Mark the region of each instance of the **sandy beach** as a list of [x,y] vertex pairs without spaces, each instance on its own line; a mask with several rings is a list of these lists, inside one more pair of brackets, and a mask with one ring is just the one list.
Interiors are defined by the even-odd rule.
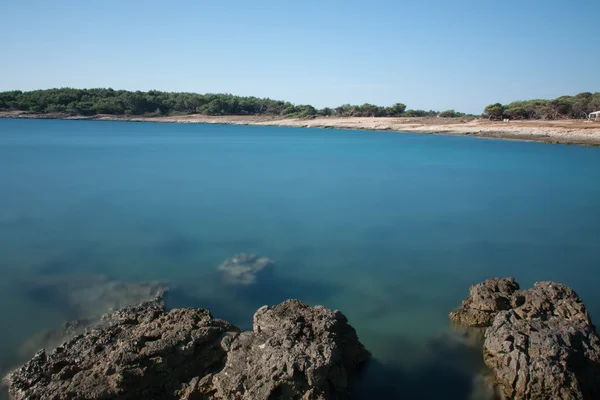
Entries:
[[52,114],[33,114],[16,111],[0,112],[0,118],[23,118],[121,121],[138,122],[188,123],[209,124],[224,124],[338,129],[379,130],[433,134],[439,134],[545,142],[546,143],[600,146],[600,122],[592,122],[580,120],[539,120],[502,122],[483,119],[453,118],[435,118],[347,117],[340,118],[332,117],[320,117],[312,119],[295,119],[266,116],[209,116],[197,114],[162,116],[117,116],[113,115],[73,116],[58,113]]

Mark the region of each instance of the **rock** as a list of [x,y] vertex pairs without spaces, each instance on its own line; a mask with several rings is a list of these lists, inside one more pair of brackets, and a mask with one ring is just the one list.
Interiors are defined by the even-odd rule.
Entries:
[[526,320],[537,319],[545,319],[551,316],[573,321],[582,321],[591,326],[591,320],[584,304],[575,292],[570,288],[564,285],[552,282],[537,282],[532,289],[514,292],[512,301],[515,311],[519,317]]
[[491,325],[498,312],[504,310],[509,310],[512,306],[512,294],[519,289],[519,285],[515,282],[514,278],[492,278],[470,287],[470,296],[464,300],[460,308],[450,313],[450,318],[453,322],[468,326],[479,327],[486,327]]
[[472,287],[471,296],[463,302],[463,307],[450,315],[454,320],[485,325],[487,319],[477,313],[482,307],[471,307],[482,303],[481,298],[487,299],[485,311],[495,315],[486,331],[483,346],[484,360],[501,392],[508,398],[538,400],[547,399],[580,400],[600,398],[600,340],[583,303],[576,293],[567,286],[552,282],[538,282],[529,290],[513,290],[517,285],[512,278],[507,278],[510,285],[492,285],[492,291],[488,290],[489,281]]
[[532,289],[515,292],[513,299],[514,310],[500,312],[486,332],[484,347],[484,359],[487,365],[493,372],[504,393],[510,398],[529,399],[600,399],[600,340],[583,303],[573,290],[564,285],[551,282],[537,282]]
[[76,337],[48,353],[44,350],[39,351],[26,365],[9,375],[9,393],[13,399],[43,399],[47,398],[66,399],[97,399],[162,398],[178,389],[182,382],[187,382],[197,374],[207,374],[222,367],[225,351],[219,343],[225,336],[237,334],[237,328],[224,321],[214,319],[206,309],[178,309],[167,312],[158,302],[150,302],[139,306],[127,308],[107,316],[107,327],[90,331]]
[[216,398],[221,399],[321,399],[334,399],[346,397],[353,376],[359,365],[368,359],[369,354],[358,340],[355,330],[348,324],[344,315],[338,311],[327,310],[322,307],[310,307],[296,300],[289,300],[273,308],[263,307],[254,314],[253,332],[243,332],[233,343],[224,369],[214,377],[212,385],[216,391]]
[[484,359],[486,364],[493,372],[497,383],[508,398],[521,399],[596,399],[600,397],[598,385],[600,378],[600,341],[592,326],[582,321],[571,321],[551,316],[546,319],[522,320],[514,310],[500,312],[486,333],[486,339],[484,343]]
[[78,335],[83,333],[87,330],[98,327],[100,320],[97,318],[84,318],[71,321],[65,322],[61,328],[52,330],[52,329],[44,330],[34,335],[25,341],[21,346],[19,350],[19,357],[21,360],[28,359],[40,349],[51,349]]
[[239,329],[225,321],[215,319],[205,309],[176,309],[166,312],[161,301],[153,301],[107,314],[102,320],[107,325],[79,335],[48,353],[42,349],[27,364],[5,377],[12,399],[137,399],[259,399],[342,399],[348,395],[350,384],[358,366],[370,356],[358,340],[356,333],[341,312],[327,310],[321,307],[310,307],[296,300],[289,300],[273,308],[263,307],[255,313],[253,331],[240,333]]
[[223,276],[226,283],[237,285],[251,285],[257,282],[257,275],[269,268],[272,267],[273,263],[270,259],[249,254],[242,253],[230,259],[226,260],[216,268],[223,273]]

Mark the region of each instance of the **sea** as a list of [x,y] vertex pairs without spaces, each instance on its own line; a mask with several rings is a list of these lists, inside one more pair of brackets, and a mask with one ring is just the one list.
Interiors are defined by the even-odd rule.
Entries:
[[[525,289],[537,281],[552,280],[569,285],[581,296],[595,321],[600,315],[600,148],[466,137],[390,132],[219,125],[7,119],[0,119],[0,373],[6,373],[33,355],[44,332],[60,329],[66,321],[88,317],[143,298],[150,285],[168,285],[167,307],[207,307],[215,317],[226,319],[242,328],[251,330],[253,313],[262,305],[274,305],[290,298],[343,311],[373,358],[357,383],[354,398],[471,399],[478,397],[477,378],[482,370],[481,349],[448,321],[448,315],[468,294],[469,286],[491,277],[513,276]],[[242,252],[268,258],[274,262],[264,280],[259,272],[253,284],[236,285],[226,281],[217,266]]]

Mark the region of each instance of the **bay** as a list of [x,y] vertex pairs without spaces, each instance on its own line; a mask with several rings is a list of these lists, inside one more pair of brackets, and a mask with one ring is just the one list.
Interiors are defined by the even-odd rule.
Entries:
[[[175,287],[168,306],[203,307],[245,329],[250,329],[254,310],[265,304],[276,304],[290,297],[343,311],[376,361],[360,393],[410,397],[467,399],[480,364],[478,356],[464,349],[453,335],[446,315],[467,296],[469,285],[494,276],[514,276],[524,288],[540,280],[553,280],[572,286],[583,299],[594,319],[600,315],[600,149],[596,148],[420,134],[243,126],[0,119],[0,369],[4,372],[24,360],[23,344],[34,334],[90,312],[64,300],[77,282],[122,282],[163,281]],[[238,253],[253,253],[276,261],[271,277],[253,286],[235,287],[224,285],[215,267]]]

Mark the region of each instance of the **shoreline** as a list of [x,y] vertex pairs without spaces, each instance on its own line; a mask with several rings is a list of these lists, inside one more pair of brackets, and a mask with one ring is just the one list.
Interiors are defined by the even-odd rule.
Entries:
[[464,118],[398,117],[319,117],[312,119],[293,119],[270,116],[211,116],[196,114],[161,116],[122,116],[112,115],[74,116],[61,113],[33,114],[20,111],[0,111],[0,118],[77,120],[176,123],[291,127],[306,128],[341,129],[385,131],[476,137],[540,142],[544,143],[595,146],[600,146],[600,123],[577,120],[558,120],[554,121],[530,120],[503,122]]

